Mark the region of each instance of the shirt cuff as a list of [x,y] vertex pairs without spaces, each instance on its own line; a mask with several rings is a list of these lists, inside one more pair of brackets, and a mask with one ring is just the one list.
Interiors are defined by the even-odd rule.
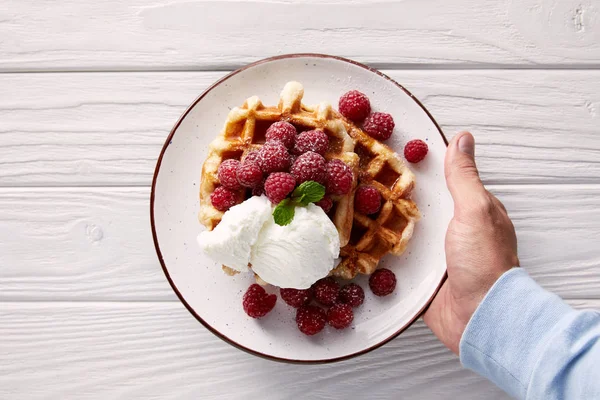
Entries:
[[519,398],[525,398],[532,371],[549,338],[549,333],[563,317],[574,311],[557,296],[544,290],[521,268],[513,268],[502,275],[489,291],[471,318],[462,336],[459,349],[460,359],[463,366],[476,372],[490,380],[509,394]]

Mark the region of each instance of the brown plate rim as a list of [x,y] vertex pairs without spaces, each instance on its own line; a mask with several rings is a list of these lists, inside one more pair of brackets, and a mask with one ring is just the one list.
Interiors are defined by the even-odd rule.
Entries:
[[188,114],[209,92],[230,78],[248,69],[261,64],[289,58],[322,58],[333,59],[358,66],[390,81],[412,98],[427,115],[436,127],[446,146],[448,146],[448,141],[436,120],[420,101],[409,91],[400,84],[380,71],[353,60],[338,56],[315,53],[294,53],[268,57],[242,67],[219,79],[208,88],[188,107],[175,124],[165,141],[158,158],[153,176],[150,198],[150,219],[154,245],[162,269],[171,287],[181,302],[193,316],[213,334],[231,345],[250,354],[274,361],[297,364],[320,364],[337,362],[347,360],[365,354],[382,346],[398,336],[414,323],[427,309],[437,294],[447,278],[447,272],[445,273],[433,294],[419,312],[407,323],[387,338],[374,345],[362,350],[345,356],[315,360],[301,360],[272,356],[246,347],[236,342],[214,328],[200,317],[184,298],[170,276],[162,255],[158,241],[155,224],[154,209],[155,191],[157,178],[165,152],[180,124]]

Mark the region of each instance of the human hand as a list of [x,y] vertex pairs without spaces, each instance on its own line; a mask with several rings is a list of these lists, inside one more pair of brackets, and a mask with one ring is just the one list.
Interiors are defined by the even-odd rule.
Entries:
[[449,349],[458,355],[460,339],[472,315],[490,288],[503,273],[519,264],[517,253],[517,241],[514,227],[502,203],[493,195],[486,190],[480,180],[474,158],[475,140],[470,133],[464,132],[456,135],[447,148],[445,162],[445,175],[448,188],[454,201],[454,216],[448,227],[445,244],[448,279],[443,285],[424,316],[424,321],[435,334]]

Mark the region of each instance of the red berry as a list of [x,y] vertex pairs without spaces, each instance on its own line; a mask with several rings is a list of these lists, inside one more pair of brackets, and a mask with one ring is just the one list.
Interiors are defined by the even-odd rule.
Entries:
[[356,210],[361,213],[366,215],[371,214],[377,213],[380,209],[381,205],[381,195],[375,187],[367,185],[364,185],[359,187],[356,191],[355,196],[355,200],[354,205]]
[[264,184],[266,180],[264,177],[261,182],[252,188],[252,196],[261,196],[261,195],[265,194],[264,188]]
[[325,213],[328,213],[331,209],[333,205],[333,200],[328,196],[324,196],[321,200],[315,203],[318,206],[322,208]]
[[359,122],[365,119],[371,111],[370,102],[366,95],[356,90],[353,90],[346,93],[340,97],[338,107],[341,114],[352,121]]
[[369,285],[373,293],[378,296],[384,296],[388,295],[393,292],[396,286],[396,278],[394,273],[388,269],[382,268],[375,271],[370,277],[369,281]]
[[335,280],[330,277],[328,277],[321,279],[314,284],[313,283],[312,289],[315,299],[320,303],[327,306],[333,305],[337,299],[339,292],[339,286]]
[[285,147],[289,149],[293,148],[295,141],[297,133],[296,129],[293,125],[289,123],[284,121],[280,121],[273,124],[267,129],[266,134],[266,141],[272,141],[277,140],[283,143]]
[[257,163],[244,161],[240,166],[237,171],[237,178],[239,182],[242,186],[249,187],[254,187],[262,182],[263,175],[261,170]]
[[285,303],[295,308],[298,308],[310,302],[311,297],[311,293],[310,289],[304,289],[280,288],[280,294]]
[[341,302],[349,305],[352,307],[357,307],[361,305],[364,301],[365,295],[362,287],[354,283],[349,283],[341,288],[338,299]]
[[312,151],[324,155],[326,151],[329,144],[329,140],[327,135],[321,130],[312,130],[310,131],[306,131],[297,136],[295,145],[293,151],[297,155],[303,154],[308,151]]
[[233,206],[239,203],[240,199],[238,193],[231,190],[223,186],[218,186],[215,190],[210,196],[213,207],[220,211],[226,211]]
[[265,193],[266,195],[272,203],[277,204],[287,197],[294,189],[296,184],[296,180],[294,176],[288,173],[281,172],[270,174],[265,181],[264,186]]
[[297,310],[296,317],[296,322],[298,327],[301,332],[307,335],[314,335],[320,332],[325,327],[326,321],[326,314],[324,310],[317,306],[311,305],[304,305]]
[[306,181],[315,181],[322,184],[325,184],[327,177],[326,161],[321,155],[311,151],[309,151],[299,156],[291,167],[290,172],[296,177],[298,185]]
[[240,165],[240,161],[233,159],[229,159],[222,162],[218,169],[217,175],[221,185],[229,189],[236,190],[241,189],[241,186],[237,179],[237,170]]
[[254,150],[249,152],[242,158],[241,162],[244,163],[254,162],[260,165],[259,158],[260,160],[260,153],[258,150]]
[[264,288],[256,284],[252,284],[243,296],[243,309],[251,318],[259,318],[264,316],[270,312],[275,306],[277,298],[275,294],[267,294]]
[[353,320],[354,317],[352,308],[349,304],[339,303],[334,305],[328,310],[327,314],[328,324],[337,329],[343,329],[349,326]]
[[395,125],[392,116],[389,114],[376,112],[370,115],[365,121],[363,125],[363,129],[367,134],[375,139],[380,140],[385,140],[389,139],[392,134]]
[[288,170],[290,163],[290,156],[285,146],[280,141],[266,142],[259,151],[259,157],[258,162],[264,174],[268,174],[273,172],[284,171]]
[[414,163],[418,163],[424,159],[428,152],[428,148],[427,144],[423,141],[419,139],[415,139],[408,142],[405,146],[404,151],[404,155],[407,161]]
[[338,159],[333,159],[327,163],[327,192],[334,195],[343,195],[351,191],[353,180],[353,174],[350,168],[342,161]]

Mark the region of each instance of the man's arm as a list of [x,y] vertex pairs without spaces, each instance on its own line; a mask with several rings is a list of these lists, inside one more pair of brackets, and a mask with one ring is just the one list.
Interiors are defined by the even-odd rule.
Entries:
[[600,354],[600,315],[594,311],[575,311],[556,295],[546,291],[533,281],[523,269],[514,268],[504,274],[493,286],[475,312],[464,332],[460,344],[460,356],[462,364],[487,378],[514,397],[525,399],[600,399],[600,374],[599,370]]
[[491,380],[508,393],[519,398],[538,399],[577,399],[600,398],[600,373],[597,365],[600,361],[600,317],[596,311],[574,311],[558,297],[542,289],[519,266],[516,235],[511,221],[502,203],[484,188],[479,178],[474,157],[474,139],[470,133],[460,133],[448,145],[445,167],[447,184],[454,201],[454,214],[446,236],[446,255],[448,278],[424,316],[425,322],[445,345],[460,356],[464,365]]

